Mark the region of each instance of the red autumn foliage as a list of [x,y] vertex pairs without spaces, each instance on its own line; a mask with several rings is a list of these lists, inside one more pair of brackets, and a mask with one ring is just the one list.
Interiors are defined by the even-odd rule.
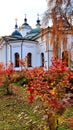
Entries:
[[71,116],[68,120],[68,124],[72,130],[73,130],[73,116]]
[[29,95],[28,98],[28,102],[31,103],[32,103],[34,99],[33,95]]
[[11,63],[9,64],[8,65],[6,69],[6,75],[9,74],[7,75],[12,75],[10,74],[14,72],[13,65],[13,63]]
[[14,94],[18,92],[16,91],[18,91],[16,86],[10,84],[13,82],[12,75],[14,73],[13,64],[11,63],[7,65],[9,66],[5,67],[1,62],[0,67],[0,87],[4,87],[3,86],[6,88],[7,92],[7,94]]
[[[28,84],[28,90],[30,94],[30,96],[35,97],[37,97],[38,94],[40,96],[42,101],[44,102],[42,103],[45,103],[47,107],[49,107],[54,110],[62,108],[62,106],[68,105],[67,98],[65,100],[66,89],[71,87],[71,84],[69,79],[71,79],[73,74],[73,72],[71,72],[70,68],[69,68],[63,63],[61,59],[59,59],[53,58],[52,60],[52,64],[49,68],[49,70],[45,70],[44,68],[40,67],[38,67],[28,71],[29,73],[28,78],[29,76],[30,82]],[[37,98],[32,98],[32,103],[34,99],[35,99]]]

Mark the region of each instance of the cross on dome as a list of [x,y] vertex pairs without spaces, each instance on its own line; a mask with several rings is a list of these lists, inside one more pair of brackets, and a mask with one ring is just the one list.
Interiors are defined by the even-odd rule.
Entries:
[[39,14],[37,14],[37,22],[36,20],[37,24],[38,25],[40,26]]
[[27,23],[26,13],[25,16],[24,22]]
[[15,21],[16,25],[15,23],[15,29],[19,28],[18,27],[17,23],[18,19],[16,17]]

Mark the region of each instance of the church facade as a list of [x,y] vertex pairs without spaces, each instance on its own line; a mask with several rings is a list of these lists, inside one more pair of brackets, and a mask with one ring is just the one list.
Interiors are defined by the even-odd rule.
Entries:
[[[47,27],[46,31],[43,34],[43,36],[41,32],[43,32],[42,31],[39,18],[37,20],[36,28],[32,29],[30,25],[27,22],[27,20],[25,16],[24,22],[20,28],[19,29],[16,21],[15,28],[15,29],[13,33],[9,36],[4,36],[0,38],[0,62],[2,62],[7,66],[9,62],[12,62],[15,70],[21,70],[23,68],[21,64],[20,63],[19,59],[25,61],[25,63],[24,67],[32,68],[40,66],[46,66],[48,68],[51,64],[51,59],[53,56],[53,47],[50,42],[51,31],[50,27]],[[72,68],[73,68],[73,35],[71,34],[67,34],[67,41],[66,48],[64,51],[62,45],[60,46],[59,57],[62,58],[66,58],[66,59],[68,63],[66,64]],[[48,39],[47,41],[47,37],[48,35]]]

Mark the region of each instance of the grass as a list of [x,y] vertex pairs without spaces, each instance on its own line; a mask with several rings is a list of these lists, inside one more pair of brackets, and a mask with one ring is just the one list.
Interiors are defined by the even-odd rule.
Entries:
[[[17,95],[6,95],[3,87],[2,89],[1,87],[0,92],[0,130],[50,130],[47,127],[46,121],[43,115],[44,115],[43,109],[40,101],[39,100],[34,102],[35,103],[29,104],[27,100],[27,96],[26,89],[23,87],[19,87],[19,91]],[[68,108],[63,117],[61,119],[60,117],[60,122],[59,129],[57,130],[71,130],[68,126],[66,122],[66,120],[69,116],[73,115],[73,113],[72,108]]]
[[[27,98],[26,93],[24,89],[25,88],[19,88],[19,92],[18,95],[14,95],[10,96],[4,94],[4,91],[1,91],[0,94],[0,98],[1,96],[0,101],[0,130],[17,130],[15,129],[20,130],[29,130],[31,126],[31,123],[33,127],[35,126],[34,130],[37,130],[38,125],[37,127],[36,124],[38,124],[39,126],[42,121],[41,119],[42,117],[41,112],[40,110],[37,115],[36,111],[37,112],[36,108],[36,104],[35,102],[33,106],[33,104],[29,104],[27,101]],[[41,117],[41,118],[38,118],[38,116]]]

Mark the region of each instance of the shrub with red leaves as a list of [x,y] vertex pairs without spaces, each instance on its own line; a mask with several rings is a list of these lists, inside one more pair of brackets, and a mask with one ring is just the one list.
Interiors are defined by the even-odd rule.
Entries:
[[71,129],[73,130],[73,116],[71,116],[68,120],[68,124]]
[[[71,84],[69,79],[72,79],[73,72],[70,72],[70,68],[69,68],[66,66],[65,65],[62,61],[63,60],[59,59],[53,58],[52,60],[52,64],[49,68],[49,70],[45,70],[44,68],[40,67],[35,68],[31,70],[28,70],[28,74],[29,74],[28,76],[30,80],[28,84],[28,90],[30,94],[31,96],[31,94],[36,97],[38,95],[35,93],[39,93],[37,94],[42,98],[40,99],[44,101],[42,102],[46,102],[48,107],[49,104],[49,107],[53,109],[57,109],[59,107],[60,109],[60,106],[65,105],[66,102],[67,104],[67,98],[65,101],[65,97],[66,89],[67,89],[71,87]],[[31,99],[33,100],[36,98]],[[48,102],[50,101],[51,103]]]

